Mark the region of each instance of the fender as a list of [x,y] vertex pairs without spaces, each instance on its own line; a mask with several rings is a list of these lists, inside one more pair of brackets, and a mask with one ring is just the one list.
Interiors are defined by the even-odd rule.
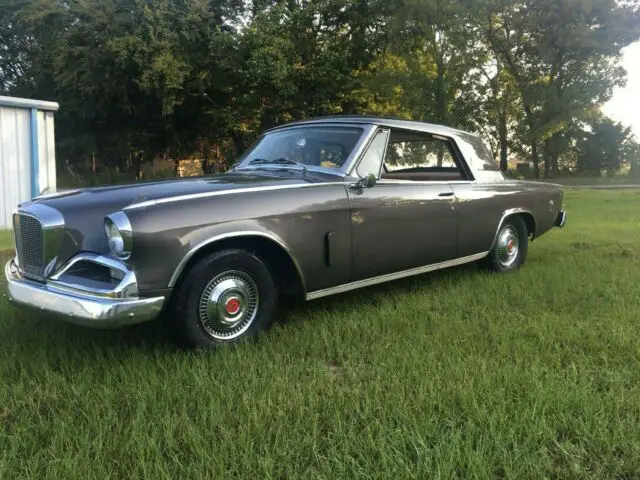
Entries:
[[201,242],[188,251],[176,268],[171,277],[168,287],[173,288],[176,284],[186,266],[191,258],[201,249],[219,241],[231,238],[257,236],[265,238],[276,244],[287,253],[295,267],[302,285],[303,291],[306,292],[305,278],[299,264],[290,248],[280,238],[273,234],[262,231],[234,231],[217,235]]
[[503,225],[505,220],[510,216],[518,214],[525,214],[530,216],[533,220],[533,226],[532,239],[535,238],[536,223],[536,219],[534,215],[530,210],[523,208],[513,208],[504,211],[500,220],[497,227],[493,242],[492,241],[490,252],[495,245],[500,231]]

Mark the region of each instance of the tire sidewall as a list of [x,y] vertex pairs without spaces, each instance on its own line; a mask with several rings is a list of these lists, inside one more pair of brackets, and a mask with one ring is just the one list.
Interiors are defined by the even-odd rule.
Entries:
[[[505,220],[498,231],[495,243],[492,248],[489,257],[490,263],[490,267],[497,272],[510,272],[518,270],[525,262],[527,257],[529,240],[527,228],[525,222],[519,217],[512,217]],[[510,266],[505,266],[500,262],[498,252],[498,239],[502,231],[509,227],[516,231],[518,235],[518,252],[516,260]]]
[[[260,259],[254,255],[244,250],[225,250],[208,256],[199,261],[187,274],[184,280],[179,287],[175,300],[176,308],[172,309],[172,321],[174,325],[174,331],[183,343],[191,346],[202,347],[207,347],[236,344],[253,337],[270,326],[272,322],[278,299],[276,287],[267,265]],[[250,326],[239,336],[228,341],[214,338],[207,333],[199,318],[199,305],[202,294],[209,283],[216,275],[231,270],[240,271],[252,278],[256,285],[258,292],[258,307],[256,315]]]

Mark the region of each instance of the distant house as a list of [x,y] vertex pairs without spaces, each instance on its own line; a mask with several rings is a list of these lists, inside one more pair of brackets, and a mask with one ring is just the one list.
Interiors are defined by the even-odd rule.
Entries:
[[54,113],[59,108],[58,103],[11,97],[0,96],[0,228],[12,228],[12,212],[20,202],[27,201],[39,194],[54,191],[56,187],[56,175],[54,125]]

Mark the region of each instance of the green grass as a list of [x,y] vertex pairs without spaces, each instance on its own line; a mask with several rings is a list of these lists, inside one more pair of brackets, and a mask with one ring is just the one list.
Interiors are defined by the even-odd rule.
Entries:
[[540,180],[548,182],[555,183],[570,187],[593,186],[613,186],[636,185],[640,185],[640,177],[627,175],[622,176],[607,177],[599,176],[563,176]]
[[640,191],[574,191],[565,195],[570,220],[565,230],[556,230],[534,242],[526,266],[517,274],[493,276],[471,265],[314,302],[283,307],[280,322],[256,343],[210,353],[191,353],[173,349],[156,323],[118,331],[93,331],[53,321],[37,313],[16,312],[0,299],[0,478],[219,478],[505,478],[640,478]]
[[9,230],[0,230],[0,252],[12,249],[14,244],[13,231]]

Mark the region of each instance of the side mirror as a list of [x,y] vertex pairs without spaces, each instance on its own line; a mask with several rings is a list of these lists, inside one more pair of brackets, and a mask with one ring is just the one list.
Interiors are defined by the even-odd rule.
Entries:
[[360,189],[367,188],[371,188],[375,186],[377,182],[377,179],[375,175],[370,173],[359,179],[356,183],[352,184],[352,188]]

